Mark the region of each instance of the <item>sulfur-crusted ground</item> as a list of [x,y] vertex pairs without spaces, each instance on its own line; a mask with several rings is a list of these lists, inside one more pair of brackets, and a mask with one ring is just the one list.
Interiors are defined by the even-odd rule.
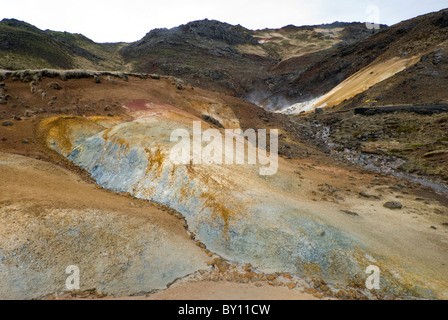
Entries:
[[[247,290],[247,297],[265,297],[266,288],[274,287],[279,297],[299,298],[298,293],[335,298],[446,298],[446,245],[448,238],[446,197],[404,180],[369,171],[343,162],[325,152],[325,144],[312,134],[313,116],[300,122],[284,115],[272,114],[241,100],[188,86],[173,78],[100,75],[100,84],[92,77],[63,80],[59,77],[42,77],[32,82],[20,78],[3,80],[7,104],[0,105],[1,176],[4,180],[0,190],[2,296],[12,295],[16,298],[39,298],[49,295],[54,298],[65,291],[65,268],[72,264],[79,265],[83,275],[78,296],[107,297],[139,294],[148,297],[179,297],[197,287],[198,280],[205,286],[204,293],[227,283],[237,290]],[[261,177],[253,167],[199,167],[173,168],[160,153],[151,153],[159,145],[161,151],[169,146],[167,135],[174,127],[187,127],[193,119],[203,120],[203,128],[277,128],[280,132],[280,154],[278,175]],[[346,117],[347,133],[335,125],[335,139],[346,140],[347,147],[357,148],[354,124],[375,125],[375,117]],[[375,263],[381,267],[384,287],[374,292],[365,289],[366,263]],[[434,147],[441,131],[430,130],[422,142]],[[389,202],[399,202],[402,208],[393,210],[383,205]],[[414,118],[403,118],[398,124],[415,123]],[[108,148],[94,148],[105,141],[111,142]],[[103,186],[119,192],[103,190],[95,181]],[[221,291],[209,297],[223,297]],[[189,189],[195,182],[197,186],[194,192]],[[119,186],[132,186],[126,190],[120,190]],[[383,135],[391,135],[386,126]],[[138,156],[131,162],[133,152]],[[325,121],[319,118],[315,124]]]

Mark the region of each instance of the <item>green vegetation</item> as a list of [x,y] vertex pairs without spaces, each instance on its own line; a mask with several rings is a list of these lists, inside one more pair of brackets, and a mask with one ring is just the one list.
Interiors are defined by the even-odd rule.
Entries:
[[415,125],[406,125],[408,124],[400,126],[397,128],[397,132],[405,132],[403,133],[413,132],[418,130],[418,127]]
[[0,22],[0,69],[12,70],[25,69],[40,69],[45,68],[66,69],[89,68],[114,70],[122,70],[124,67],[121,57],[115,53],[125,44],[121,43],[109,44],[98,44],[80,34],[72,34],[65,32],[48,31],[43,31],[27,23],[13,19],[5,19]]
[[[22,60],[26,61],[30,60],[32,64],[38,63],[41,59],[51,66],[68,69],[74,67],[71,57],[59,46],[57,42],[44,32],[26,23],[15,20],[5,20],[0,21],[0,49],[3,54],[9,53],[7,62],[13,65]],[[5,61],[2,59],[0,62],[0,67],[7,68],[10,66],[4,65]],[[24,66],[28,68],[33,66]]]

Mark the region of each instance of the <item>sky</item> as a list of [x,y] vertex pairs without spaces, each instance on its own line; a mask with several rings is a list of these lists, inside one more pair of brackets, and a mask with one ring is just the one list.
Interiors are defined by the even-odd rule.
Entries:
[[101,0],[78,0],[74,1],[60,0],[0,0],[0,20],[4,18],[13,18],[27,22],[43,30],[67,31],[73,33],[80,33],[97,42],[131,42],[139,40],[149,31],[156,28],[170,28],[196,20],[207,19],[230,23],[235,25],[239,24],[250,29],[277,28],[292,24],[297,26],[330,23],[335,21],[350,22],[356,21],[378,23],[390,25],[424,14],[448,8],[448,0],[222,0],[218,1],[204,0]]

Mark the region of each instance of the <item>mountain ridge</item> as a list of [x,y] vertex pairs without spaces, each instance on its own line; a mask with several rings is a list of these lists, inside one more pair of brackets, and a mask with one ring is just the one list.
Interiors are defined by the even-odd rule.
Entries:
[[[0,69],[80,69],[131,72],[149,74],[153,73],[180,78],[194,86],[217,91],[242,98],[272,111],[279,110],[297,103],[305,103],[324,95],[358,72],[374,63],[380,63],[396,57],[407,58],[413,55],[420,57],[444,46],[448,10],[442,10],[404,21],[390,27],[383,25],[378,29],[369,30],[362,22],[337,22],[312,26],[301,26],[287,25],[278,29],[270,28],[251,30],[241,26],[208,19],[190,22],[170,29],[162,28],[151,30],[140,40],[130,43],[96,43],[83,35],[47,30],[43,31],[27,23],[12,19],[5,19],[0,22],[0,61]],[[419,103],[434,103],[433,95],[423,91]],[[411,103],[404,92],[392,102],[402,104]],[[359,107],[365,89],[357,91],[356,105],[350,103],[350,108]],[[442,76],[434,76],[426,85],[444,81]],[[398,81],[394,73],[389,80],[379,76],[380,81]],[[348,106],[347,101],[355,97],[347,96],[340,106]],[[444,97],[438,97],[436,101],[444,101]]]

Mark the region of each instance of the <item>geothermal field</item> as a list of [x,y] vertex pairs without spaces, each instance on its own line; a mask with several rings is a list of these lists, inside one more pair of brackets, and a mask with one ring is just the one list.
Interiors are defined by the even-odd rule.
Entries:
[[338,23],[300,27],[290,25],[279,29],[252,30],[212,20],[195,21],[172,29],[155,29],[135,43],[97,43],[81,35],[40,29],[20,20],[5,19],[0,22],[0,277],[0,299],[28,300],[32,299],[251,300],[448,299],[448,33],[448,10],[444,10],[373,30],[360,23]]

